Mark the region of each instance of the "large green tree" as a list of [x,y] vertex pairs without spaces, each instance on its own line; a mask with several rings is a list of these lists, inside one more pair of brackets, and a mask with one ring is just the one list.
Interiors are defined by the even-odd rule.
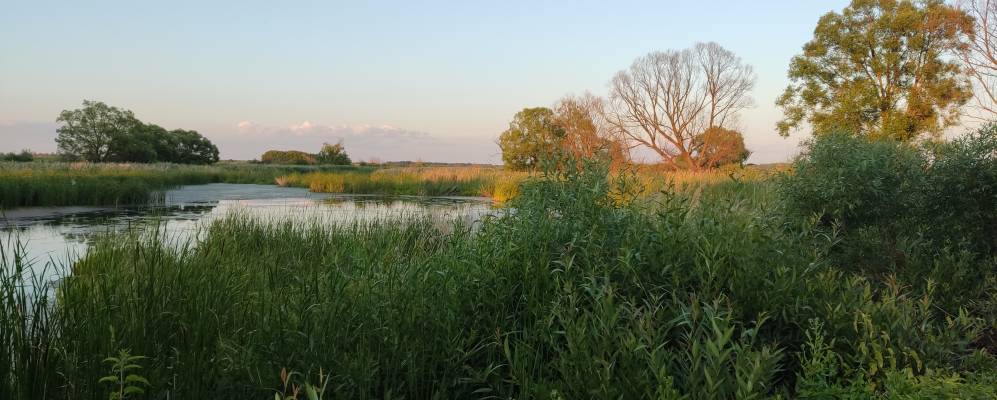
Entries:
[[97,101],[83,100],[83,107],[79,109],[62,111],[56,121],[64,125],[57,129],[58,134],[56,142],[60,153],[70,158],[80,159],[93,162],[100,162],[111,161],[113,142],[128,134],[131,129],[139,123],[131,111],[119,109]]
[[57,130],[58,134],[56,140],[60,153],[69,158],[86,160],[92,162],[167,162],[187,164],[209,164],[219,161],[219,151],[213,143],[196,131],[180,129],[169,131],[155,124],[147,124],[138,120],[131,111],[120,109],[95,101],[83,101],[83,108],[63,111],[57,120],[64,125]]
[[925,134],[937,134],[957,121],[959,109],[972,95],[971,89],[958,63],[946,55],[949,51],[961,48],[966,34],[972,31],[973,20],[966,13],[939,0],[855,0],[840,13],[830,12],[819,20],[813,39],[804,46],[803,53],[792,58],[788,73],[791,83],[777,101],[786,116],[776,126],[782,136],[808,122],[817,135],[832,131],[846,131],[858,135],[910,140]]
[[555,114],[549,107],[536,107],[534,108],[526,108],[516,114],[508,129],[499,136],[499,145],[502,151],[503,162],[506,167],[513,170],[530,170],[538,168],[541,160],[553,153],[559,145],[561,139],[564,135],[564,129],[558,124]]

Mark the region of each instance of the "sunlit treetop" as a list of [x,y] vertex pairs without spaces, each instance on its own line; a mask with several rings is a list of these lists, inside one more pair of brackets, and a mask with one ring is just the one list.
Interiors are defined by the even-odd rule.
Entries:
[[834,130],[872,137],[885,137],[906,141],[925,135],[937,135],[946,127],[957,122],[960,108],[972,97],[971,88],[959,64],[949,53],[965,46],[964,38],[973,31],[973,19],[964,12],[939,0],[855,0],[840,13],[830,12],[819,20],[812,40],[804,45],[803,53],[792,58],[788,73],[791,83],[776,102],[784,111],[784,118],[776,124],[779,133],[784,136],[808,122],[817,136]]

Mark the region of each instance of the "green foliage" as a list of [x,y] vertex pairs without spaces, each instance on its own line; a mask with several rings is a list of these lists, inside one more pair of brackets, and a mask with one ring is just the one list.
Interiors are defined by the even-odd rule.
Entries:
[[324,143],[322,148],[319,153],[315,157],[318,163],[322,164],[343,165],[351,165],[352,162],[346,152],[342,142],[339,142],[335,144]]
[[212,164],[219,161],[219,151],[217,147],[206,138],[195,131],[178,129],[169,132],[176,142],[176,153],[175,158],[169,159],[161,159],[160,161],[170,162],[182,164]]
[[557,123],[555,115],[551,109],[544,107],[537,107],[533,108],[526,108],[516,114],[508,129],[499,136],[499,145],[502,150],[503,165],[512,170],[535,170],[539,168],[542,159],[550,157],[557,148],[560,140],[564,135],[564,130]]
[[839,229],[854,231],[869,227],[885,227],[895,230],[909,215],[909,210],[916,206],[918,199],[911,197],[924,187],[924,172],[927,162],[914,146],[890,140],[871,140],[842,133],[830,133],[808,142],[803,154],[797,159],[789,176],[781,183],[780,194],[788,206],[788,210],[803,218],[817,216],[825,224],[835,223]]
[[[991,124],[949,143],[931,144],[919,147],[890,140],[871,140],[844,134],[830,134],[811,141],[803,154],[794,164],[793,173],[781,181],[780,192],[788,211],[800,217],[816,216],[827,226],[832,226],[847,237],[868,243],[877,241],[889,245],[892,252],[900,252],[904,240],[930,241],[937,246],[954,246],[971,250],[986,257],[994,254],[995,247],[997,188],[997,126]],[[860,258],[869,259],[870,254],[863,254]],[[856,242],[848,245],[857,249]]]
[[[257,220],[238,215],[214,221],[192,243],[176,243],[158,235],[110,236],[97,241],[55,290],[56,304],[43,309],[17,298],[0,297],[5,326],[27,326],[34,335],[11,335],[8,344],[12,360],[41,360],[36,364],[13,363],[1,382],[15,382],[19,392],[0,392],[2,398],[91,398],[104,393],[102,356],[124,347],[149,356],[143,363],[150,398],[297,398],[325,393],[334,398],[601,398],[609,399],[900,398],[955,393],[968,398],[987,398],[993,391],[995,358],[980,340],[992,317],[977,314],[992,297],[978,286],[994,281],[994,269],[975,258],[925,245],[902,269],[869,271],[840,262],[841,235],[776,205],[778,189],[771,183],[734,181],[686,190],[668,188],[654,198],[642,197],[638,177],[624,173],[610,178],[607,165],[579,160],[549,159],[544,173],[529,177],[509,206],[472,226],[429,220],[328,225],[289,219]],[[320,371],[317,385],[304,375],[284,373],[279,384],[272,376],[278,371]],[[120,334],[118,344],[104,340],[109,326]],[[552,168],[574,162],[581,168]],[[47,358],[38,357],[39,349],[50,349]],[[936,264],[943,273],[929,273]]]
[[10,208],[26,206],[46,206],[123,205],[144,204],[157,201],[157,193],[175,186],[211,183],[242,183],[273,184],[276,178],[287,174],[311,171],[339,170],[352,167],[333,166],[321,167],[300,167],[255,165],[228,163],[209,166],[202,166],[167,164],[84,164],[44,163],[0,163],[0,208]]
[[921,213],[932,237],[937,243],[954,242],[972,247],[975,251],[992,254],[997,252],[997,201],[997,124],[992,123],[947,143],[942,143],[930,149],[931,166],[922,195]]
[[74,158],[81,159],[92,162],[104,162],[109,160],[111,156],[112,142],[117,139],[128,136],[129,132],[138,122],[131,111],[119,109],[101,102],[84,100],[82,109],[62,111],[56,121],[63,124],[57,131],[58,135],[56,139],[59,152]]
[[109,106],[103,103],[85,100],[81,109],[63,111],[57,121],[64,124],[58,130],[57,143],[60,152],[66,160],[83,160],[91,162],[131,162],[142,163],[167,162],[183,164],[212,164],[219,160],[217,147],[206,138],[195,131],[177,130],[169,131],[155,124],[147,124],[138,120],[131,111]]
[[314,155],[299,151],[293,150],[288,151],[270,150],[262,155],[260,159],[261,163],[270,164],[297,165],[313,165],[318,163]]
[[143,367],[137,363],[147,358],[143,356],[136,356],[132,355],[126,350],[119,350],[116,357],[108,357],[103,362],[111,364],[110,374],[99,379],[100,383],[111,385],[111,391],[108,397],[111,400],[124,400],[145,393],[145,387],[151,386],[149,381],[136,372]]
[[34,160],[34,154],[29,150],[23,150],[19,153],[0,153],[0,161],[19,162],[30,162]]
[[793,82],[776,102],[785,112],[785,118],[776,125],[782,136],[807,122],[816,134],[843,132],[857,135],[908,141],[927,133],[936,134],[957,121],[959,107],[966,103],[973,93],[956,60],[946,56],[947,52],[964,45],[962,41],[966,33],[972,32],[973,19],[964,12],[939,0],[854,0],[840,13],[829,13],[822,17],[814,31],[814,38],[803,47],[803,53],[793,58],[789,68],[789,77]]
[[992,318],[995,314],[993,298],[986,295],[994,281],[995,249],[995,200],[997,196],[997,127],[989,125],[953,142],[919,147],[889,140],[873,140],[842,134],[827,135],[810,142],[805,152],[794,164],[794,172],[780,180],[779,191],[785,211],[798,220],[812,218],[819,221],[820,229],[835,240],[831,258],[848,269],[870,273],[890,273],[920,294],[935,290],[942,293],[938,307],[951,315],[958,315],[962,306],[976,314]]
[[747,160],[751,153],[745,146],[743,135],[739,132],[729,129],[719,127],[715,127],[707,130],[693,139],[693,147],[696,153],[696,157],[704,167],[713,168],[734,164],[742,164]]

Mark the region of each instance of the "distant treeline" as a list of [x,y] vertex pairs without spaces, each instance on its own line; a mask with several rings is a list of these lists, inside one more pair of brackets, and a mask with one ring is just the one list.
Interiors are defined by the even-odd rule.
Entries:
[[131,162],[142,163],[165,162],[184,164],[210,164],[219,161],[219,149],[209,140],[195,131],[182,129],[168,130],[155,124],[144,123],[136,118],[132,111],[120,109],[100,102],[85,100],[81,109],[63,110],[56,121],[64,124],[58,130],[57,143],[59,152],[63,159],[96,162]]
[[25,162],[30,162],[34,160],[34,154],[29,150],[23,150],[19,153],[12,152],[8,153],[0,153],[0,161]]
[[318,164],[337,165],[351,165],[352,163],[341,141],[335,144],[325,143],[317,155],[295,150],[284,151],[278,150],[269,150],[262,155],[260,161],[267,164],[304,165],[314,165]]

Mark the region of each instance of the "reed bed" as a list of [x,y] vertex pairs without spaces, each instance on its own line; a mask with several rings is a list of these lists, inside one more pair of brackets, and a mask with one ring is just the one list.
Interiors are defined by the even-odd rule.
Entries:
[[[309,188],[312,192],[362,194],[437,196],[469,196],[488,197],[499,203],[508,201],[518,195],[520,184],[537,175],[533,173],[509,171],[498,168],[476,167],[406,167],[402,168],[388,168],[365,172],[319,172],[297,173],[279,177],[276,181],[279,185]],[[701,171],[665,171],[651,167],[632,167],[621,175],[638,180],[645,194],[655,194],[670,188],[692,189],[737,181],[760,181],[781,171],[765,169],[734,167]]]
[[[457,223],[447,230],[421,221],[326,225],[233,217],[213,222],[194,244],[173,243],[157,235],[108,237],[97,242],[59,285],[52,305],[42,296],[21,294],[29,269],[18,262],[0,278],[0,324],[6,328],[0,338],[0,398],[104,398],[111,389],[99,380],[109,372],[105,358],[123,351],[140,356],[137,373],[150,381],[146,398],[266,398],[290,394],[286,388],[324,382],[324,398],[725,399],[780,398],[993,398],[997,393],[997,362],[981,341],[987,297],[952,307],[942,300],[977,292],[960,286],[952,274],[938,273],[927,286],[919,273],[945,257],[909,258],[907,268],[891,274],[850,270],[836,264],[833,251],[837,241],[810,221],[782,219],[769,181],[730,180],[695,191],[667,189],[652,201],[620,201],[619,185],[597,170],[527,179],[508,210],[484,221],[474,229]],[[972,285],[996,283],[992,269]],[[448,180],[447,173],[425,172]]]
[[275,177],[297,171],[314,171],[318,168],[226,163],[209,166],[200,166],[169,164],[69,163],[47,162],[25,163],[0,163],[0,208],[9,208],[29,206],[87,206],[141,204],[156,200],[155,195],[158,191],[182,185],[214,183],[244,183],[273,184]]

